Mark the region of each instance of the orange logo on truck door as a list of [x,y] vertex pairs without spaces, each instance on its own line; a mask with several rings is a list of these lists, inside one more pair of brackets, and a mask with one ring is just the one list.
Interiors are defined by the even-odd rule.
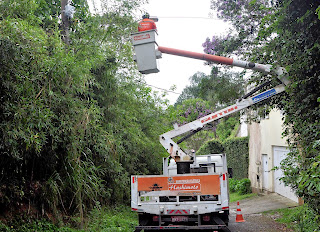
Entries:
[[159,195],[163,195],[160,193],[164,191],[174,193],[174,195],[178,195],[182,193],[186,193],[204,195],[220,195],[220,179],[219,175],[205,175],[203,176],[179,176],[167,177],[163,176],[159,177],[147,177],[140,176],[137,178],[138,184],[138,191],[144,191],[148,192],[153,191],[158,191]]

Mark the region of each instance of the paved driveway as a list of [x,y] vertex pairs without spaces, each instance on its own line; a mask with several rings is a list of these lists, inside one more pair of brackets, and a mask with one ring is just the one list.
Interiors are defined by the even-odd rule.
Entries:
[[233,232],[262,232],[291,231],[281,224],[274,221],[274,220],[271,216],[263,215],[262,212],[279,209],[283,208],[294,207],[298,205],[297,203],[289,199],[275,193],[270,194],[261,196],[254,197],[249,199],[245,199],[240,201],[240,207],[243,217],[246,221],[242,223],[236,223],[235,221],[237,205],[237,201],[230,204],[230,216],[229,229]]

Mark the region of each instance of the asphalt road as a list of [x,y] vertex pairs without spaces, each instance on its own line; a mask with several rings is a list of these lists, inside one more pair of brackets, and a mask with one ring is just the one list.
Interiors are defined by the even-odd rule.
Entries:
[[262,212],[284,208],[293,207],[299,205],[289,199],[275,193],[272,193],[267,195],[259,196],[239,201],[242,215],[245,221],[240,223],[235,222],[237,205],[237,201],[230,204],[230,219],[228,228],[233,232],[269,232],[288,231],[292,231],[284,226],[284,225],[276,222],[272,216],[268,215],[262,214]]

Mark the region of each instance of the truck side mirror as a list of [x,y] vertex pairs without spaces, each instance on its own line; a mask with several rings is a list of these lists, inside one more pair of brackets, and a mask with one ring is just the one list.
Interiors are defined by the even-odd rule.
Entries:
[[231,178],[233,177],[233,169],[232,168],[228,168],[228,177]]

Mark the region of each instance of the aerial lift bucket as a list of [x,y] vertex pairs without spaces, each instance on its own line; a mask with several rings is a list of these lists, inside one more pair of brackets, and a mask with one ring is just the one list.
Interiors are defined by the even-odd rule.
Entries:
[[155,73],[159,72],[158,64],[157,59],[162,57],[161,56],[161,52],[158,51],[158,43],[157,45],[156,38],[157,34],[156,30],[150,30],[146,31],[139,32],[132,34],[132,43],[134,47],[135,53],[134,59],[137,63],[138,69],[140,73],[145,74]]

